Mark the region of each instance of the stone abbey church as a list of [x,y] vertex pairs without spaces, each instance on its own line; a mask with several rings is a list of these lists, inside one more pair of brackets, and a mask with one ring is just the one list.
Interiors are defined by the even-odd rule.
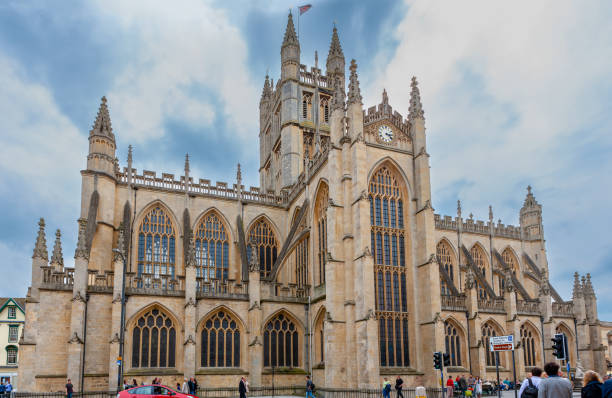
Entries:
[[[598,321],[596,297],[589,276],[575,276],[572,301],[564,301],[551,284],[542,223],[542,208],[528,187],[518,227],[495,222],[491,211],[486,222],[463,216],[459,203],[455,217],[434,214],[424,114],[416,78],[412,78],[410,103],[406,117],[393,110],[385,91],[380,104],[365,108],[360,91],[356,62],[346,63],[337,31],[334,27],[324,70],[300,64],[300,46],[290,14],[281,48],[281,76],[275,82],[266,77],[260,102],[260,188],[243,186],[239,165],[235,183],[216,182],[191,176],[187,157],[183,176],[137,169],[130,150],[125,168],[119,165],[107,101],[103,97],[90,135],[86,169],[81,171],[82,195],[74,269],[64,266],[59,230],[49,259],[43,218],[40,222],[32,259],[32,280],[27,299],[25,329],[21,339],[19,375],[21,391],[57,391],[71,378],[77,390],[116,389],[121,339],[124,335],[123,365],[125,378],[148,382],[158,376],[168,385],[194,375],[202,386],[233,386],[245,374],[253,386],[304,384],[304,375],[311,374],[318,387],[375,387],[386,376],[400,375],[411,385],[437,383],[431,353],[443,350],[451,355],[450,375],[470,373],[492,380],[496,360],[488,351],[488,338],[512,333],[517,338],[516,367],[519,375],[553,358],[550,339],[556,332],[567,335],[570,364],[605,372],[607,347],[606,323]],[[500,354],[501,376],[511,378],[512,357],[507,353]],[[121,331],[122,287],[125,282],[125,328]]]

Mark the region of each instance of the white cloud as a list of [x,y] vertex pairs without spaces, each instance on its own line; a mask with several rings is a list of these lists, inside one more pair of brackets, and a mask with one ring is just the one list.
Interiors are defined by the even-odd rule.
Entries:
[[[173,3],[170,8],[165,0],[125,2],[117,1],[98,1],[101,35],[107,29],[107,34],[127,40],[126,46],[134,49],[122,60],[123,68],[118,74],[109,93],[109,101],[112,107],[112,118],[122,140],[140,142],[165,136],[164,123],[169,120],[178,120],[200,127],[210,125],[215,118],[227,118],[230,130],[218,133],[234,134],[238,139],[255,139],[257,135],[252,132],[253,120],[257,120],[257,90],[250,80],[246,43],[226,12],[215,8],[208,3],[192,0]],[[216,103],[221,103],[222,109],[216,109]]]
[[30,286],[31,276],[31,249],[23,247],[16,247],[10,246],[0,240],[0,258],[2,258],[3,264],[2,274],[5,281],[10,281],[10,283],[3,283],[2,296],[25,297],[27,291],[27,287]]
[[606,148],[612,148],[612,138],[609,133],[612,120],[608,114],[612,84],[612,28],[608,18],[612,11],[610,2],[575,3],[570,1],[514,2],[501,3],[488,1],[448,2],[407,0],[408,12],[393,34],[399,43],[392,57],[382,50],[375,63],[383,65],[377,78],[366,89],[367,98],[379,98],[383,87],[387,88],[392,104],[405,115],[408,107],[411,75],[418,77],[427,120],[428,150],[431,156],[434,205],[451,202],[457,195],[467,203],[463,209],[485,219],[487,204],[492,203],[497,216],[507,223],[516,223],[527,183],[534,185],[536,196],[543,205],[549,260],[552,276],[569,288],[571,281],[565,282],[569,273],[581,266],[592,267],[609,255],[610,248],[605,229],[612,222],[611,185],[602,183],[612,174],[612,161],[599,153],[597,165],[591,158]]

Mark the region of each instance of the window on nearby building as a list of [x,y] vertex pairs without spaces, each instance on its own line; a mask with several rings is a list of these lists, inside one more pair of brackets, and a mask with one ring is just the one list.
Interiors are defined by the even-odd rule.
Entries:
[[263,338],[264,342],[264,366],[269,367],[299,367],[299,337],[296,324],[283,313],[279,313],[265,325]]
[[174,280],[175,272],[175,231],[170,217],[164,209],[160,206],[154,206],[143,219],[139,229],[138,240],[138,274],[143,280],[144,287],[151,287],[153,279],[161,279],[164,288],[168,287],[166,280],[169,277]]
[[536,352],[536,333],[532,329],[532,328],[525,324],[523,324],[520,329],[521,343],[522,348],[523,346],[523,350],[524,366],[536,366],[537,361]]
[[317,229],[317,241],[318,281],[318,285],[325,283],[325,273],[327,258],[327,209],[329,202],[329,195],[328,186],[325,184],[321,184],[319,190],[315,204],[315,217]]
[[403,204],[401,191],[396,177],[388,167],[382,167],[373,176],[369,185],[370,217],[371,225],[371,244],[373,251],[375,274],[376,310],[379,326],[380,364],[384,367],[409,367],[409,352],[407,295],[406,280],[406,259],[404,234]]
[[7,354],[7,365],[16,365],[17,363],[17,354],[18,350],[17,347],[11,346],[10,346],[6,348]]
[[488,322],[483,326],[481,330],[482,336],[482,343],[485,349],[486,354],[486,366],[496,366],[496,357],[495,359],[496,352],[491,352],[489,349],[489,341],[491,337],[497,336],[498,334],[494,327]]
[[8,318],[11,319],[15,319],[16,317],[16,306],[8,306]]
[[[437,255],[441,265],[442,265],[448,274],[452,282],[454,282],[454,256],[451,248],[447,241],[443,240],[437,244],[436,251]],[[441,295],[450,295],[451,291],[444,281],[441,279]]]
[[237,320],[225,311],[220,310],[205,321],[201,334],[201,367],[240,367],[240,350],[241,346],[240,341],[240,332]]
[[[486,280],[488,275],[487,268],[488,268],[488,264],[485,253],[480,246],[474,245],[470,250],[470,254],[476,266],[481,273],[484,279]],[[479,298],[484,299],[489,298],[486,290],[477,280],[476,284],[477,284]]]
[[[217,213],[211,211],[203,217],[195,231],[194,236],[194,243],[196,255],[196,276],[204,282],[209,282],[224,281],[228,278],[229,268],[229,237],[225,227]],[[202,289],[202,285],[197,288]]]
[[[277,258],[278,244],[273,229],[266,219],[262,217],[253,224],[248,235],[247,241],[249,245],[255,244],[258,252],[260,267],[260,275],[263,277],[268,277]],[[249,252],[249,259],[250,257],[250,250]]]
[[444,325],[445,325],[445,343],[446,353],[448,353],[450,357],[450,362],[451,366],[462,366],[461,349],[461,337],[460,333],[457,328],[452,322],[446,321]]
[[8,341],[11,342],[17,342],[18,340],[18,334],[19,326],[17,325],[9,325],[9,334]]
[[138,319],[132,331],[132,367],[137,368],[156,368],[175,367],[176,349],[177,339],[175,326],[170,318],[163,312],[156,308],[147,312]]

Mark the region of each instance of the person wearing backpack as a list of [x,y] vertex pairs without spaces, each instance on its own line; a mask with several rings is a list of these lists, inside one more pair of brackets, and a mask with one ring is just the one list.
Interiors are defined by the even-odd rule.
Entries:
[[538,387],[541,381],[542,369],[535,367],[531,371],[532,376],[525,379],[521,386],[518,394],[519,398],[538,398]]
[[307,375],[306,378],[306,398],[315,398],[314,393],[315,388],[315,384],[312,381],[309,375]]
[[391,383],[388,381],[387,377],[384,377],[384,381],[382,387],[382,392],[383,398],[390,398],[391,387]]

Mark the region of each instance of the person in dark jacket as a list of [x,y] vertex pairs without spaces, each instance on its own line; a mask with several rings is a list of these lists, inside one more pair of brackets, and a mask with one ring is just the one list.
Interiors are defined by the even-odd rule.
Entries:
[[458,383],[458,388],[460,392],[461,396],[465,396],[465,392],[467,391],[468,385],[465,375],[462,375],[459,380]]
[[584,385],[581,391],[581,398],[602,398],[602,382],[601,378],[597,372],[593,371],[587,371],[584,376],[583,380]]
[[608,380],[605,381],[602,387],[602,394],[603,398],[612,398],[612,378],[609,377]]
[[246,391],[247,393],[245,378],[243,377],[241,377],[239,384],[239,390],[240,398],[246,398]]
[[404,398],[403,393],[402,395],[403,381],[399,375],[396,378],[395,384],[395,388],[397,393],[397,398],[402,397],[400,398]]

